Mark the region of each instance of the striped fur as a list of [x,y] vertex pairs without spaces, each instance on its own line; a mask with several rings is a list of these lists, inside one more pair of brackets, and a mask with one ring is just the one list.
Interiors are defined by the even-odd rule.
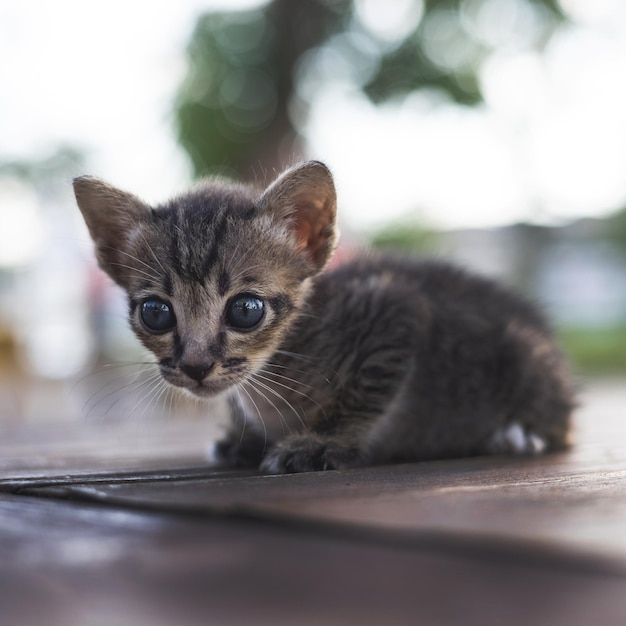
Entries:
[[[232,431],[215,449],[222,463],[260,465],[265,472],[292,472],[488,453],[534,453],[565,447],[574,403],[573,387],[565,364],[542,314],[530,303],[494,283],[443,263],[379,257],[360,258],[331,272],[323,272],[336,244],[336,201],[332,177],[324,165],[310,161],[286,171],[264,191],[230,183],[211,181],[161,206],[150,207],[136,197],[89,176],[75,180],[76,197],[95,244],[100,266],[128,292],[130,325],[144,345],[155,354],[165,380],[201,398],[228,391],[232,410]],[[171,312],[172,326],[156,331],[146,323],[145,304],[153,302]],[[242,328],[234,310],[245,316],[264,311],[252,328]]]

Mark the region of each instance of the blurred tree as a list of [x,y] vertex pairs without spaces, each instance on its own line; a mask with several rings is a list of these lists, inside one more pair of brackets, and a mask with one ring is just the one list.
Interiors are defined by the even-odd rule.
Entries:
[[247,177],[258,175],[259,164],[280,167],[284,155],[299,151],[299,138],[289,111],[294,91],[298,63],[306,51],[318,46],[333,33],[345,29],[350,1],[324,2],[320,0],[275,0],[265,6],[251,11],[205,14],[198,20],[188,50],[189,67],[187,76],[179,92],[176,104],[180,143],[190,156],[196,177],[215,170]]
[[626,208],[623,208],[607,218],[606,223],[606,236],[616,247],[622,254],[626,255]]
[[419,253],[430,253],[436,250],[439,240],[439,233],[436,231],[415,223],[396,222],[388,225],[375,232],[370,239],[371,245],[375,248],[402,252]]
[[496,49],[518,49],[524,47],[540,47],[545,44],[556,27],[565,18],[557,0],[423,0],[421,19],[402,41],[382,56],[376,72],[363,88],[366,94],[376,103],[397,96],[402,96],[416,89],[431,88],[443,91],[457,103],[471,105],[479,103],[482,99],[477,72],[482,61]]
[[181,86],[175,104],[180,143],[190,157],[196,177],[211,172],[236,173],[244,178],[259,177],[259,166],[278,169],[301,150],[300,130],[306,120],[310,100],[323,85],[336,80],[361,89],[376,104],[424,88],[436,89],[458,103],[470,105],[482,101],[477,73],[482,62],[492,51],[542,47],[563,17],[557,0],[396,0],[384,3],[378,0],[273,0],[253,10],[205,14],[199,18],[188,48],[188,73]]

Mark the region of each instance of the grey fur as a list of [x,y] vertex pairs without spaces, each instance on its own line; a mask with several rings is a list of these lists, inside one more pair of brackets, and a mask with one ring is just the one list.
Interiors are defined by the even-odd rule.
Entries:
[[[92,235],[100,265],[129,293],[130,323],[140,340],[156,355],[165,380],[200,397],[228,391],[233,415],[231,433],[215,448],[222,463],[259,466],[266,472],[295,472],[512,451],[530,453],[565,448],[575,396],[568,369],[544,317],[534,305],[493,282],[444,263],[375,256],[363,257],[332,271],[323,271],[336,244],[336,202],[332,177],[324,165],[310,161],[286,171],[263,193],[246,186],[212,181],[153,210],[133,196],[89,176],[75,180],[76,198]],[[265,314],[258,326],[244,332],[229,325],[229,308],[239,294],[249,294],[264,302]],[[142,302],[156,297],[175,311],[175,326],[164,333],[149,332],[142,320]]]

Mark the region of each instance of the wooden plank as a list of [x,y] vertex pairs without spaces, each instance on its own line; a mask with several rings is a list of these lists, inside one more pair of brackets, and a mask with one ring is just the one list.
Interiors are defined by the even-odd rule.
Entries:
[[160,626],[205,624],[272,626],[416,624],[470,626],[548,624],[554,626],[623,625],[625,618],[626,577],[599,572],[589,572],[515,560],[491,558],[489,554],[457,554],[404,545],[376,545],[356,538],[322,536],[284,527],[280,528],[231,520],[180,517],[4,495],[0,497],[0,622],[9,626],[103,624],[122,626]]
[[193,421],[164,421],[151,424],[98,424],[86,423],[70,424],[24,425],[0,430],[0,478],[34,478],[57,475],[84,475],[103,473],[158,470],[167,467],[206,466],[206,451],[217,434],[215,425],[209,422]]
[[568,454],[541,459],[503,459],[485,458],[281,476],[267,476],[225,473],[207,473],[202,469],[127,477],[95,476],[78,480],[10,481],[4,483],[3,489],[31,495],[96,501],[113,505],[161,511],[336,523],[351,527],[362,527],[421,533],[446,533],[450,536],[469,536],[481,540],[514,541],[560,548],[626,561],[626,468],[616,461],[572,463]]
[[122,626],[208,624],[300,625],[335,624],[529,625],[569,626],[626,624],[625,523],[626,427],[614,402],[582,412],[577,425],[579,443],[571,453],[536,459],[483,458],[276,477],[208,469],[202,463],[204,441],[200,431],[164,427],[159,433],[122,437],[121,446],[94,431],[63,441],[64,432],[51,430],[48,437],[4,438],[0,448],[0,584],[0,624],[9,626],[103,624]]
[[[70,474],[20,477],[0,481],[0,489],[16,493],[102,502],[111,505],[162,511],[322,523],[417,534],[443,533],[448,537],[470,537],[477,541],[512,541],[601,556],[626,563],[626,437],[619,436],[626,427],[612,401],[599,409],[597,403],[581,411],[577,425],[578,443],[572,452],[533,459],[513,458],[479,458],[286,476],[261,476],[249,473],[223,472],[201,467],[182,468],[169,460],[156,472]],[[625,394],[618,388],[617,399]]]

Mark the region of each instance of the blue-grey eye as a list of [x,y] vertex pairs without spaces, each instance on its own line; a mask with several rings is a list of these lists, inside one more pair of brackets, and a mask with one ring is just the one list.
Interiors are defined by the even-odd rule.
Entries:
[[142,302],[140,313],[142,323],[148,331],[155,333],[162,333],[166,332],[174,327],[176,323],[176,319],[173,311],[171,305],[159,299],[154,298]]
[[233,298],[228,305],[226,311],[226,322],[232,329],[245,331],[252,329],[258,325],[263,318],[265,309],[263,300],[253,295],[247,294],[241,294]]

